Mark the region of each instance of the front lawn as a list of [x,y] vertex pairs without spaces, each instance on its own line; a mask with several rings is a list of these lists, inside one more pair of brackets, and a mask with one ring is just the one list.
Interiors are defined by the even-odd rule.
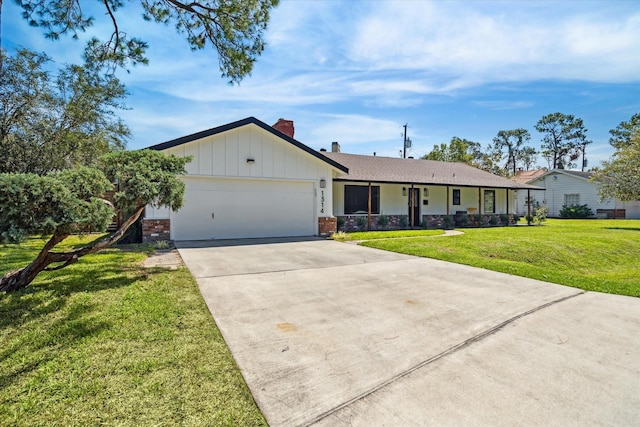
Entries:
[[[266,425],[188,270],[144,269],[139,263],[147,256],[144,248],[124,251],[115,249],[82,258],[77,264],[58,271],[40,275],[30,287],[18,293],[0,295],[0,425],[38,426],[103,425],[135,426],[150,425],[262,426]],[[32,239],[24,245],[0,246],[0,273],[26,265],[44,241]],[[69,244],[77,244],[79,239],[70,239]]]
[[444,230],[432,229],[422,229],[418,230],[389,230],[381,231],[359,232],[352,232],[346,233],[342,232],[334,234],[332,237],[336,240],[350,241],[361,240],[366,240],[385,239],[405,237],[422,237],[440,235],[444,234]]
[[404,238],[366,241],[361,245],[397,252],[449,261],[570,286],[587,290],[640,297],[640,220],[555,220],[551,219],[540,226],[517,226],[493,228],[461,229],[466,234],[440,238]]

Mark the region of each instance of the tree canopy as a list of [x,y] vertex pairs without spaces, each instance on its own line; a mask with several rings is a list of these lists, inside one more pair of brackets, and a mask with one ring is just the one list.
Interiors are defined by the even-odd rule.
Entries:
[[612,135],[609,140],[610,143],[614,148],[619,149],[623,148],[631,143],[634,136],[640,133],[640,113],[636,113],[627,121],[622,122],[614,129],[612,129],[608,132]]
[[[263,34],[267,27],[271,9],[277,6],[280,0],[206,0],[191,2],[183,2],[175,0],[140,0],[142,16],[145,20],[167,25],[173,25],[177,32],[185,35],[191,50],[202,49],[209,45],[218,52],[219,67],[223,77],[237,83],[251,72],[254,62],[264,49]],[[86,63],[104,65],[115,68],[148,63],[146,55],[148,43],[138,37],[129,35],[136,30],[121,28],[123,9],[129,6],[129,14],[135,5],[119,0],[105,0],[100,2],[104,8],[99,24],[111,26],[111,36],[105,41],[93,36],[87,44],[84,53]],[[55,40],[68,33],[74,38],[94,25],[96,18],[88,14],[79,0],[62,1],[50,0],[15,0],[22,9],[22,15],[31,26],[44,28],[46,37]]]
[[575,166],[574,161],[578,159],[581,153],[584,153],[586,145],[591,143],[586,136],[587,129],[585,129],[582,119],[573,116],[557,112],[543,116],[535,126],[536,130],[544,135],[542,142],[542,153],[549,162],[550,169],[568,169]]
[[0,173],[11,172],[45,174],[50,171],[66,169],[79,164],[87,166],[94,165],[100,156],[112,150],[124,148],[130,131],[116,115],[116,111],[124,108],[122,101],[127,91],[117,78],[112,75],[105,75],[95,68],[69,65],[62,68],[58,75],[52,75],[47,66],[51,61],[47,56],[21,48],[12,56],[7,56],[4,51],[0,52],[5,59],[5,65],[0,71],[0,144],[4,150],[0,160]]
[[628,143],[621,145],[613,156],[611,160],[603,162],[603,166],[594,175],[593,180],[600,184],[600,195],[602,199],[608,199],[615,198],[621,201],[631,201],[640,200],[640,130],[629,135]]
[[[11,291],[26,287],[42,271],[62,268],[75,262],[82,256],[100,251],[118,241],[143,212],[146,205],[163,206],[176,210],[183,205],[184,185],[177,175],[186,173],[184,167],[190,158],[180,158],[149,150],[134,151],[117,151],[102,157],[98,168],[78,167],[45,175],[10,173],[0,174],[0,243],[17,243],[34,234],[52,235],[34,261],[24,268],[7,273],[0,280],[0,291]],[[71,234],[91,231],[103,232],[118,210],[128,216],[118,230],[87,246],[68,252],[53,252],[54,247]],[[113,200],[105,200],[105,191],[115,189]]]
[[476,154],[480,148],[480,144],[476,142],[471,141],[454,136],[451,140],[449,144],[444,143],[434,146],[433,150],[421,158],[423,159],[450,162],[460,162],[470,164],[474,164],[476,158]]
[[493,140],[493,148],[502,154],[505,149],[504,156],[506,159],[504,166],[504,170],[511,174],[515,175],[519,162],[528,160],[529,156],[535,155],[535,150],[531,147],[522,146],[530,140],[530,133],[525,129],[519,128],[511,130],[501,130]]

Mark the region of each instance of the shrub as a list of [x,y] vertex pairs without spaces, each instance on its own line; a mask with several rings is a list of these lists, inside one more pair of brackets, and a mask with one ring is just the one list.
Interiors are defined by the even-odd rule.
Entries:
[[516,224],[520,221],[521,217],[519,215],[515,214],[513,214],[513,220],[515,224],[516,222]]
[[165,240],[160,240],[155,242],[154,247],[155,250],[164,250],[169,249],[169,242]]
[[483,224],[483,217],[480,213],[476,213],[475,215],[474,213],[474,219],[477,226],[482,226]]
[[489,224],[494,226],[498,224],[498,217],[494,215],[491,215],[489,219]]
[[378,217],[377,222],[378,225],[383,228],[387,226],[389,222],[388,216],[384,214],[380,214]]
[[447,215],[443,216],[443,224],[445,229],[452,229],[455,222],[454,217],[450,215]]
[[534,211],[533,220],[539,225],[546,221],[549,207],[542,205],[539,206],[535,208],[534,207]]
[[463,214],[457,215],[456,221],[456,225],[461,226],[468,226],[470,222],[470,220],[468,214],[464,213],[466,214]]
[[534,216],[530,215],[526,215],[525,217],[528,225],[532,225],[532,224],[534,220]]
[[357,218],[357,226],[361,231],[364,230],[365,226],[367,225],[367,221],[365,217],[360,216],[360,217]]
[[501,214],[499,215],[501,224],[505,225],[509,225],[509,215],[507,214]]
[[407,228],[408,226],[408,216],[406,215],[400,215],[399,218],[399,226],[402,228]]
[[340,216],[338,217],[337,218],[337,229],[339,230],[343,228],[346,222],[345,218]]
[[339,241],[342,241],[347,240],[348,236],[344,231],[339,231],[335,233],[332,233],[331,235],[331,239]]
[[428,221],[427,221],[423,219],[420,223],[420,227],[423,229],[428,229]]
[[560,218],[587,218],[593,215],[593,211],[589,208],[587,204],[581,205],[563,205],[560,211]]

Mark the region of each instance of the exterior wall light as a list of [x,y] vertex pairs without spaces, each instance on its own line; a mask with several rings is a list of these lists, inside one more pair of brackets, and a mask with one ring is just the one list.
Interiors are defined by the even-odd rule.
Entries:
[[320,188],[326,188],[326,181],[325,179],[321,179],[320,182]]
[[255,163],[255,159],[251,158],[247,158],[246,161],[247,164],[253,164]]
[[402,195],[405,196],[407,195],[407,191],[406,187],[403,187],[402,190]]

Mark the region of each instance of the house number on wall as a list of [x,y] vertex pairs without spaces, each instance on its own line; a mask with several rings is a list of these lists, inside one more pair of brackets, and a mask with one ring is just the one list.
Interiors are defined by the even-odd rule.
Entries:
[[324,213],[324,203],[325,201],[324,190],[321,190],[321,213]]

